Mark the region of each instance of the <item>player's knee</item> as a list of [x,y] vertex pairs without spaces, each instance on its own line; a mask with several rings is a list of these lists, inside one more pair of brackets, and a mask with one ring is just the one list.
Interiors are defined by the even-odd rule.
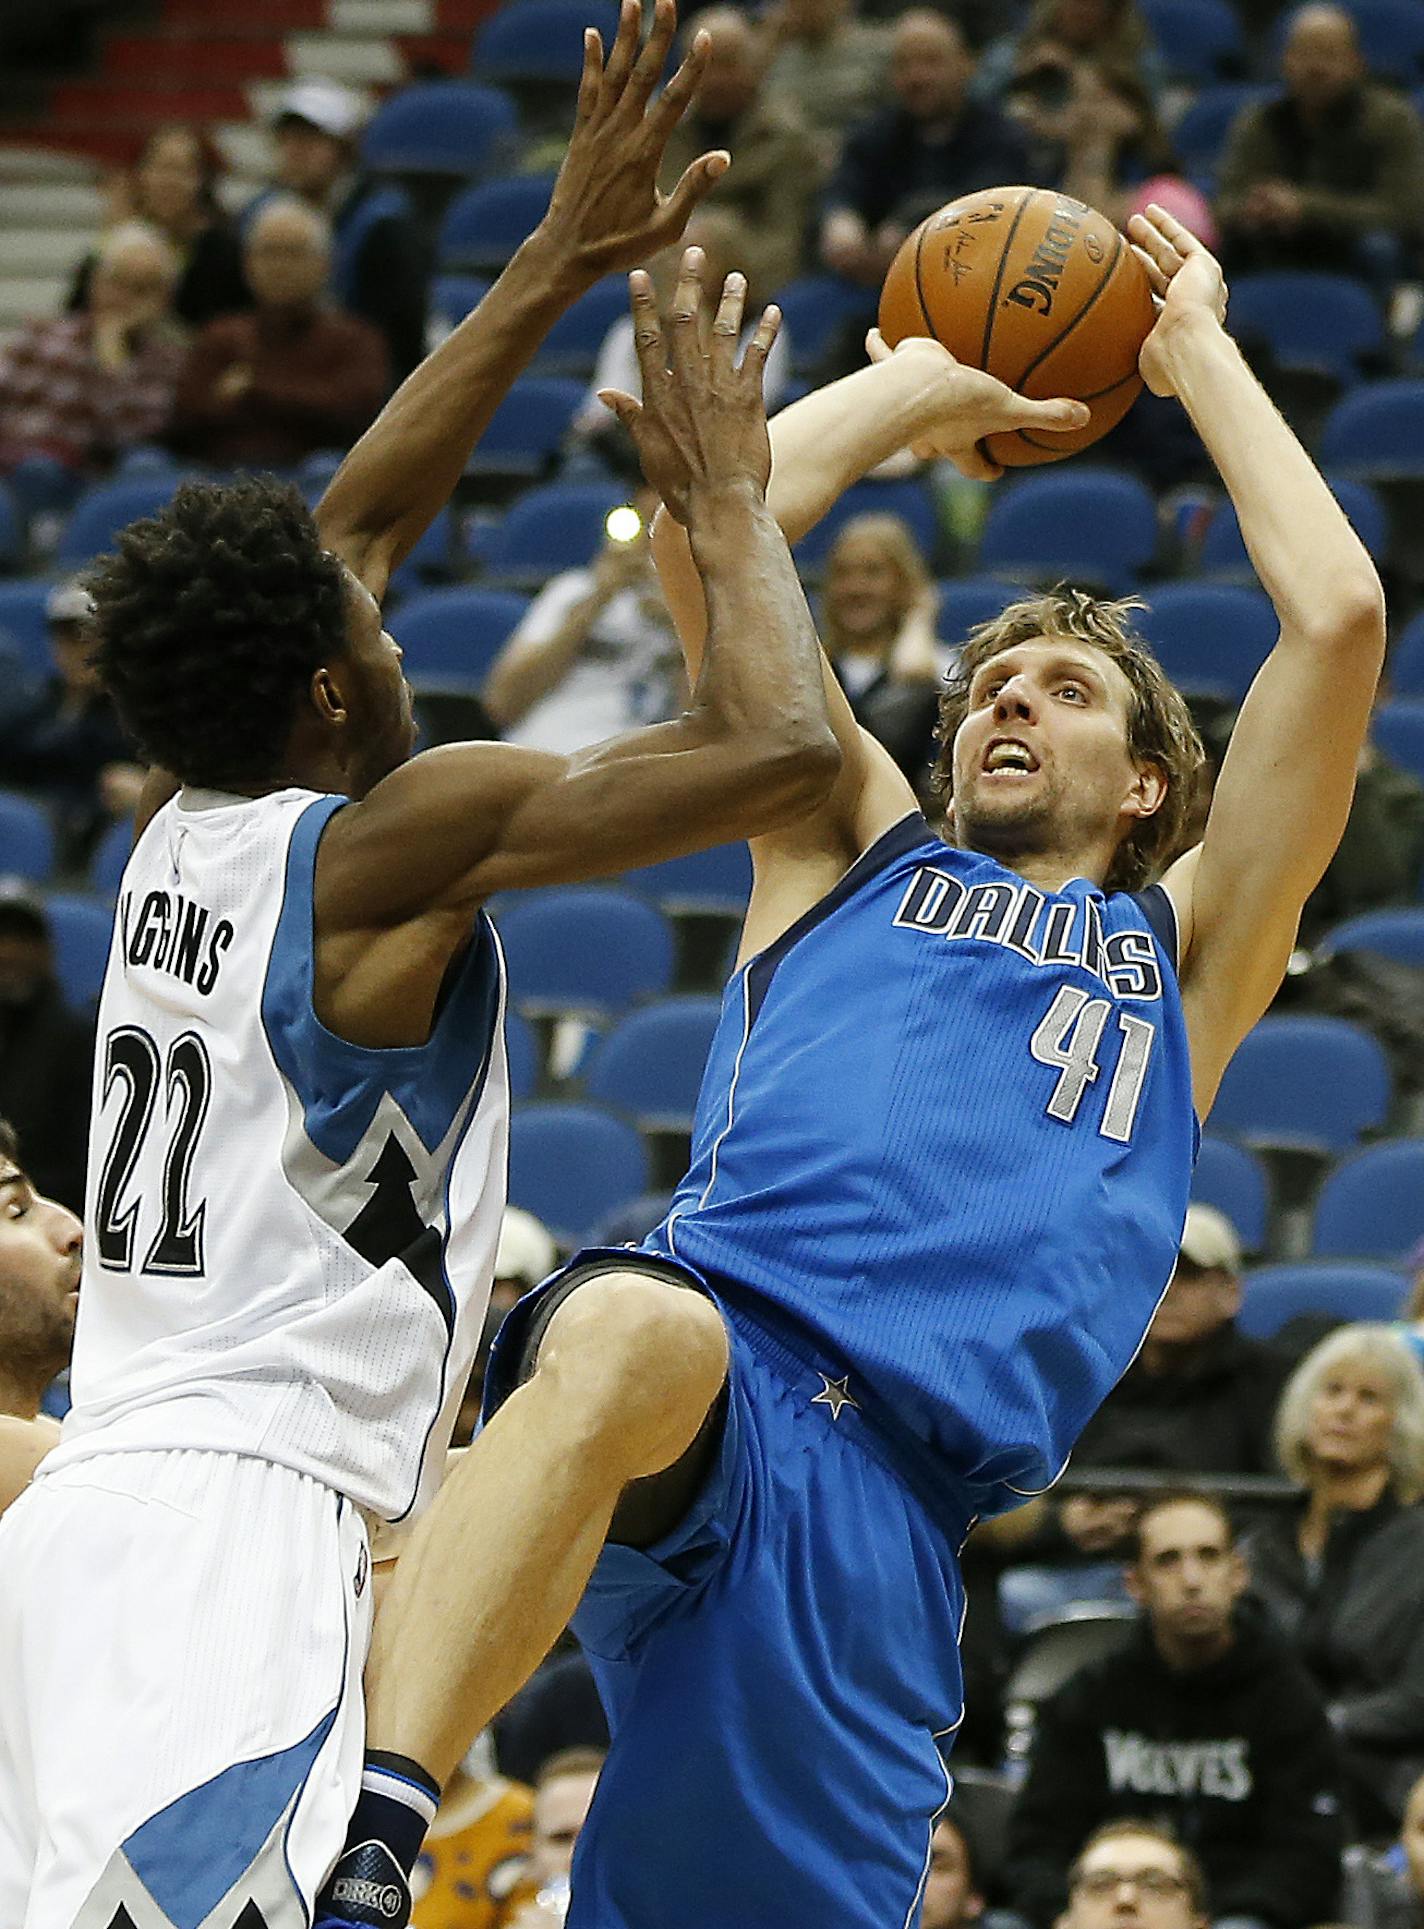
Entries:
[[554,1315],[539,1351],[538,1375],[555,1383],[567,1417],[575,1418],[592,1451],[628,1460],[627,1479],[662,1470],[689,1447],[725,1380],[729,1356],[725,1326],[715,1305],[698,1292],[639,1272],[606,1274],[579,1287]]

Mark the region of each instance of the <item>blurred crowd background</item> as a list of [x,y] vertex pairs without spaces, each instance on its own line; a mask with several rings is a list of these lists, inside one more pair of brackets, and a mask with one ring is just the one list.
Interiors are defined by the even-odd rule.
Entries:
[[[1220,251],[1232,283],[1232,329],[1320,464],[1382,571],[1392,615],[1390,659],[1344,845],[1309,905],[1283,993],[1236,1060],[1208,1125],[1178,1271],[1139,1358],[1087,1434],[1060,1489],[970,1540],[966,1718],[954,1802],[935,1839],[923,1928],[1098,1929],[1113,1921],[1424,1929],[1424,598],[1424,0],[1356,0],[1283,11],[1270,0],[772,0],[683,11],[714,43],[703,92],[668,156],[668,179],[710,145],[734,157],[689,236],[787,317],[766,377],[772,410],[858,365],[885,266],[922,216],[960,192],[1019,181],[1062,188],[1119,219],[1154,198]],[[140,776],[88,664],[85,565],[186,476],[277,470],[314,500],[396,382],[468,312],[543,211],[570,118],[584,25],[614,26],[601,0],[9,0],[0,21],[0,1099],[40,1188],[82,1206],[94,1009]],[[1189,696],[1215,763],[1275,628],[1229,507],[1180,410],[1146,396],[1092,456],[986,487],[903,456],[860,483],[796,551],[826,642],[862,722],[887,745],[925,799],[937,687],[968,629],[1027,587],[1063,579],[1146,602],[1140,625]],[[397,577],[388,606],[430,743],[487,735],[568,751],[678,707],[681,661],[647,553],[648,497],[597,388],[637,385],[623,283],[595,286],[553,331],[496,416],[453,501]],[[684,1161],[691,1110],[751,873],[741,846],[495,907],[511,970],[512,1189],[491,1322],[573,1246],[640,1237],[656,1220]],[[427,1855],[421,1929],[490,1929],[560,1920],[571,1850],[607,1739],[589,1676],[573,1649],[557,1653],[472,1753],[449,1791]]]

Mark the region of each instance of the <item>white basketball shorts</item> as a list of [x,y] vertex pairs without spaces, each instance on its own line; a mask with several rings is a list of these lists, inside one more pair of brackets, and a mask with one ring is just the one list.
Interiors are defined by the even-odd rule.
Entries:
[[186,1450],[101,1453],[37,1478],[0,1522],[0,1923],[7,1929],[308,1929],[314,1897],[340,1851],[360,1787],[364,1739],[363,1675],[373,1602],[366,1528],[356,1508],[310,1477],[252,1457]]

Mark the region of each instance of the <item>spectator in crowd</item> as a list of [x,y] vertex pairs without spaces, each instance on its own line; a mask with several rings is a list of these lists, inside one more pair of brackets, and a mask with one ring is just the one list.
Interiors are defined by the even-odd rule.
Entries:
[[412,1875],[413,1929],[498,1929],[512,1895],[527,1872],[534,1795],[528,1787],[500,1775],[495,1767],[488,1731],[480,1735],[444,1789],[440,1805]]
[[929,1868],[925,1883],[919,1929],[967,1929],[983,1916],[985,1903],[980,1891],[972,1844],[959,1817],[951,1806],[939,1819],[931,1836]]
[[995,102],[1019,124],[1029,145],[1031,172],[1023,178],[1059,185],[1116,215],[1119,189],[1165,159],[1165,149],[1154,106],[1162,81],[1146,26],[1132,0],[1038,0],[1022,32],[1003,38],[986,51],[974,80],[976,97]]
[[1381,1839],[1397,1830],[1409,1789],[1424,1769],[1424,1507],[1424,1374],[1406,1338],[1387,1326],[1359,1322],[1333,1332],[1305,1356],[1285,1388],[1275,1427],[1281,1466],[1306,1489],[1299,1506],[1283,1519],[1266,1523],[1250,1538],[1248,1554],[1254,1591],[1268,1605],[1327,1700],[1344,1755],[1348,1805],[1356,1830],[1366,1839]]
[[25,1145],[26,1168],[36,1189],[72,1212],[83,1212],[94,1024],[67,1006],[55,977],[50,928],[41,898],[19,879],[0,879],[0,1112],[10,1121]]
[[[765,300],[802,270],[808,226],[821,177],[816,140],[790,99],[771,95],[765,84],[765,57],[758,31],[739,8],[717,5],[698,13],[693,27],[711,35],[711,51],[693,107],[673,130],[665,154],[663,187],[669,191],[697,154],[722,147],[732,155],[733,165],[712,191],[707,206],[739,216],[743,229],[737,266],[759,298]],[[748,300],[747,314],[755,314],[755,304]]]
[[826,190],[820,236],[821,259],[830,270],[866,284],[878,284],[905,235],[924,217],[945,202],[969,191],[1030,179],[1028,154],[1021,135],[996,108],[968,97],[975,62],[956,21],[924,8],[911,8],[895,21],[891,50],[891,101],[849,132],[839,164]]
[[41,1400],[50,1382],[69,1362],[77,1306],[82,1232],[78,1218],[63,1206],[40,1195],[20,1161],[19,1145],[12,1126],[0,1117],[0,1513],[25,1489],[34,1468],[59,1438],[57,1423],[41,1414]]
[[1051,1929],[1064,1907],[1073,1855],[1089,1830],[1108,1819],[1149,1813],[1191,1846],[1206,1871],[1216,1923],[1298,1929],[1329,1916],[1339,1884],[1342,1845],[1337,1798],[1338,1761],[1325,1708],[1287,1645],[1261,1612],[1242,1605],[1248,1577],[1228,1515],[1218,1501],[1184,1493],[1149,1503],[1141,1512],[1127,1586],[1141,1609],[1141,1622],[1127,1647],[1078,1671],[1040,1711],[1027,1776],[1011,1819],[1007,1860],[1014,1910],[1038,1929]]
[[1360,757],[1353,800],[1341,844],[1303,910],[1299,942],[1312,948],[1334,924],[1366,910],[1415,902],[1419,881],[1424,872],[1424,785],[1411,773],[1401,770],[1367,740]]
[[[202,131],[179,122],[158,127],[148,137],[121,198],[128,204],[128,216],[146,221],[166,238],[180,263],[172,300],[172,312],[186,327],[196,328],[218,316],[246,307],[250,299],[244,275],[240,239],[216,199],[220,165],[212,140]],[[85,308],[97,256],[90,254],[79,269],[69,304],[71,312]]]
[[493,1340],[509,1309],[554,1270],[558,1252],[552,1235],[536,1216],[516,1206],[506,1206],[503,1213],[490,1298],[476,1358],[452,1435],[452,1446],[465,1446],[473,1436],[481,1411],[484,1373]]
[[1271,1424],[1284,1373],[1273,1350],[1239,1332],[1235,1324],[1241,1301],[1241,1250],[1229,1219],[1209,1205],[1193,1202],[1187,1213],[1177,1266],[1136,1361],[1089,1424],[1074,1450],[1073,1467],[1155,1468],[1183,1473],[1267,1473],[1276,1470]]
[[[1283,1374],[1274,1351],[1238,1332],[1241,1260],[1239,1242],[1229,1220],[1209,1206],[1194,1202],[1188,1210],[1176,1269],[1137,1359],[1082,1434],[1071,1459],[1075,1474],[1091,1468],[1165,1471],[1182,1474],[1271,1472],[1275,1467],[1272,1421]],[[1000,1612],[1008,1631],[1019,1634],[1037,1617],[1077,1601],[1119,1599],[1124,1594],[1120,1561],[1137,1526],[1138,1503],[1110,1486],[1102,1489],[1044,1501],[1044,1518],[997,1582]]]
[[16,708],[0,736],[0,765],[9,781],[37,794],[49,808],[55,823],[62,867],[82,863],[105,825],[133,814],[143,782],[143,769],[134,761],[107,692],[102,687],[91,660],[90,598],[80,583],[58,584],[47,596],[46,617],[53,673],[31,703]]
[[672,715],[681,701],[682,659],[651,560],[647,525],[657,503],[645,489],[634,500],[639,513],[637,530],[627,537],[609,534],[591,567],[561,572],[538,594],[491,669],[483,694],[484,706],[506,740],[564,755],[627,729]]
[[183,349],[170,306],[179,268],[171,246],[155,229],[138,222],[124,222],[105,235],[97,253],[87,313],[30,322],[0,350],[0,474],[8,475],[27,508],[58,509],[74,498],[85,481],[102,476],[122,453],[161,434],[167,423]]
[[823,174],[828,174],[839,157],[841,143],[850,127],[870,113],[882,96],[889,55],[889,35],[885,25],[859,19],[856,0],[778,0],[761,18],[771,55],[764,88],[769,99],[790,102],[804,124],[814,131]]
[[1243,111],[1230,132],[1220,170],[1217,206],[1227,263],[1233,269],[1296,268],[1363,273],[1389,283],[1410,263],[1424,218],[1424,128],[1408,97],[1367,81],[1352,15],[1333,4],[1309,4],[1293,15],[1282,55],[1283,92]]
[[253,217],[246,236],[245,264],[255,304],[251,311],[211,321],[192,343],[177,387],[172,434],[175,445],[215,467],[285,468],[320,449],[344,449],[361,435],[378,410],[389,386],[383,340],[372,324],[328,306],[323,298],[330,266],[330,232],[324,217],[292,196],[269,200]]
[[[763,306],[762,291],[752,283],[746,265],[748,238],[745,222],[730,210],[698,208],[690,220],[680,243],[656,255],[648,266],[665,328],[684,250],[691,246],[701,247],[706,258],[703,280],[704,302],[699,320],[704,346],[710,346],[712,324],[726,275],[736,269],[748,277],[742,348],[752,337]],[[585,450],[599,459],[600,468],[609,467],[641,483],[641,471],[630,439],[599,397],[610,388],[641,398],[641,370],[637,359],[631,314],[623,313],[612,323],[601,346],[589,388],[572,424],[572,474]],[[790,331],[783,323],[763,367],[763,392],[768,415],[777,411],[790,378]]]
[[351,90],[334,81],[317,78],[297,82],[283,97],[274,120],[276,190],[297,196],[330,220],[333,236],[329,292],[339,307],[369,322],[384,338],[392,381],[400,382],[425,353],[428,260],[408,198],[397,186],[366,181],[357,171],[357,138],[365,115],[361,101]]
[[1424,1929],[1424,1775],[1414,1783],[1407,1797],[1398,1841],[1387,1849],[1354,1853],[1347,1862],[1346,1897],[1341,1919],[1359,1929]]
[[604,1762],[603,1750],[579,1748],[556,1754],[542,1766],[535,1785],[530,1855],[525,1874],[499,1919],[499,1929],[545,1929],[564,1920],[574,1848],[587,1816]]
[[1089,1837],[1068,1874],[1068,1905],[1056,1929],[1207,1929],[1207,1894],[1205,1877],[1197,1857],[1167,1829],[1152,1822],[1129,1818],[1104,1824]]
[[854,517],[842,526],[828,555],[821,601],[820,627],[823,643],[859,722],[886,747],[912,783],[920,784],[934,752],[933,736],[941,684],[954,654],[936,638],[938,592],[907,524],[898,516],[877,513]]

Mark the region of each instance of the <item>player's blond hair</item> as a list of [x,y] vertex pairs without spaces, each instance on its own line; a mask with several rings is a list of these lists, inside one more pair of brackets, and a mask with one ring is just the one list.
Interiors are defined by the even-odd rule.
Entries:
[[936,735],[941,749],[934,768],[934,783],[948,801],[952,795],[952,742],[968,710],[970,686],[980,666],[1002,652],[1039,638],[1087,643],[1117,663],[1133,689],[1127,724],[1127,752],[1133,763],[1157,766],[1166,780],[1165,795],[1156,813],[1137,821],[1118,846],[1104,886],[1110,890],[1137,890],[1154,879],[1178,853],[1205,761],[1202,744],[1186,704],[1131,621],[1135,612],[1147,606],[1135,596],[1108,601],[1062,583],[1039,595],[1012,602],[995,618],[972,629],[941,699]]

